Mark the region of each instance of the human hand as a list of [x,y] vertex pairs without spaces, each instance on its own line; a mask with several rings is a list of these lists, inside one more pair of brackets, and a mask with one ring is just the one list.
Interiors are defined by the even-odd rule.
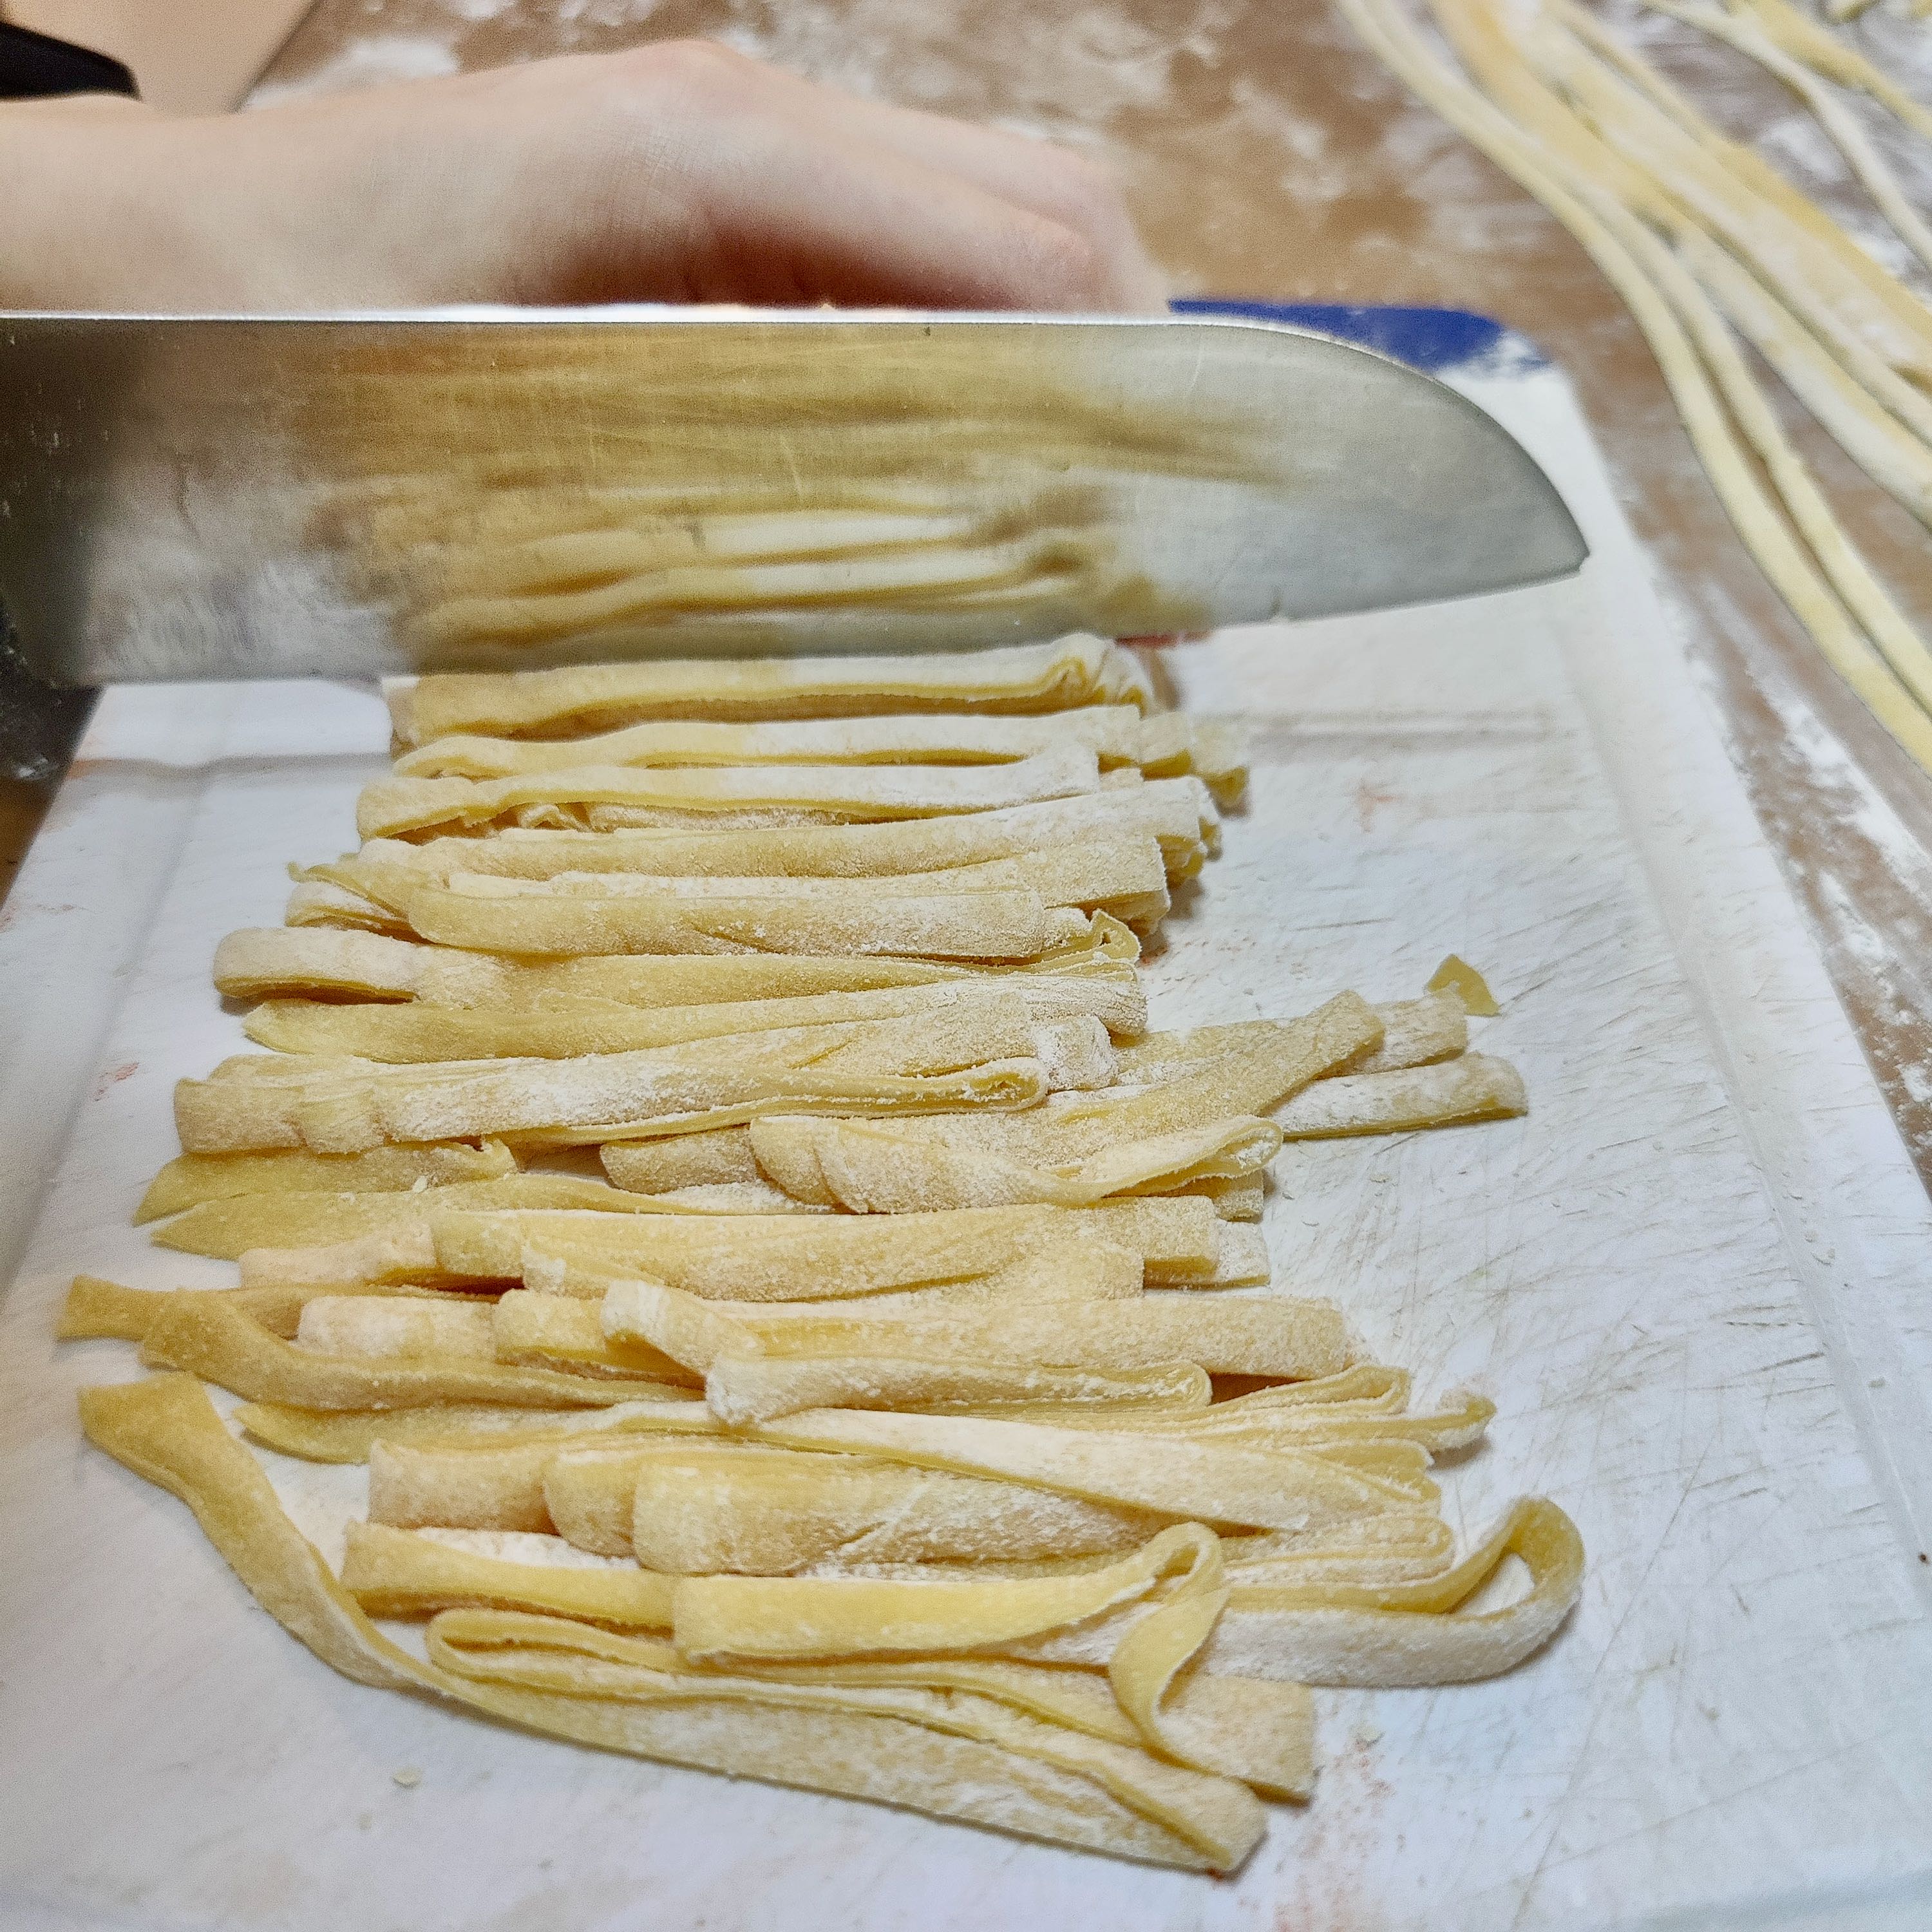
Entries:
[[1083,158],[1023,137],[835,93],[706,42],[676,42],[380,88],[219,118],[176,118],[105,96],[0,106],[0,304],[92,310],[284,311],[493,302],[548,304],[639,301],[1096,311],[1159,310],[1163,291],[1114,186]]

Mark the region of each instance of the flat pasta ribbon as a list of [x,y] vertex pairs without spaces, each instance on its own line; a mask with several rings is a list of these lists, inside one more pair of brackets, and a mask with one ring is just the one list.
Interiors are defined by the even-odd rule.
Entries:
[[418,843],[380,838],[364,841],[359,856],[385,866],[409,868],[419,879],[445,880],[454,872],[478,872],[530,879],[591,872],[857,878],[891,877],[1120,839],[1154,839],[1170,882],[1198,872],[1217,812],[1197,781],[1178,778],[986,812],[852,825],[814,824],[736,830],[712,826],[599,831],[509,827],[484,840],[458,835],[436,836]]
[[294,995],[380,1001],[417,1000],[448,1007],[530,1007],[557,997],[599,998],[650,1008],[818,997],[833,993],[1034,979],[1056,981],[1090,976],[1106,980],[1124,1014],[1140,1014],[1129,1032],[1144,1025],[1144,1000],[1130,968],[1140,949],[1132,931],[1105,914],[1095,914],[1085,933],[1029,961],[962,962],[894,956],[754,952],[595,956],[538,962],[362,931],[316,926],[242,929],[225,936],[216,949],[213,976],[218,991],[242,1000]]
[[658,660],[501,674],[434,674],[394,686],[389,699],[393,728],[404,744],[418,744],[453,731],[485,730],[516,736],[555,736],[656,717],[750,720],[895,712],[1001,716],[1048,714],[1089,704],[1124,703],[1147,709],[1153,695],[1145,674],[1130,652],[1096,637],[1075,634],[1054,642],[962,652],[832,658]]
[[829,765],[652,769],[588,764],[496,778],[393,777],[366,785],[357,801],[357,830],[364,838],[485,824],[532,806],[602,804],[639,806],[700,815],[747,809],[792,812],[838,821],[886,820],[1010,806],[1095,791],[1100,784],[1097,761],[1090,748],[1070,744],[1004,766],[892,768]]
[[700,1663],[976,1652],[1043,1635],[1144,1598],[1164,1583],[1176,1598],[1217,1590],[1223,1574],[1218,1539],[1201,1524],[1181,1522],[1161,1532],[1131,1556],[1101,1570],[1072,1576],[952,1582],[904,1582],[854,1578],[758,1578],[718,1576],[680,1578],[673,1592],[673,1642],[682,1658]]
[[1182,1188],[1197,1180],[1232,1179],[1258,1172],[1281,1146],[1281,1130],[1267,1120],[1238,1115],[1205,1125],[1121,1141],[1079,1160],[1048,1166],[1008,1156],[994,1148],[953,1145],[935,1136],[901,1132],[889,1124],[778,1116],[752,1123],[750,1143],[759,1168],[800,1201],[865,1213],[896,1213],[1035,1202],[1067,1207],[1088,1206],[1115,1194]]

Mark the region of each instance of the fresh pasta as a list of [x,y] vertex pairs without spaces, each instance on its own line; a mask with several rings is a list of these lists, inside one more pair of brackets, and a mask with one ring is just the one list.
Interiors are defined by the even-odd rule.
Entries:
[[[284,926],[229,934],[214,968],[254,1046],[177,1088],[180,1145],[135,1210],[160,1246],[236,1264],[237,1286],[158,1292],[78,1276],[60,1334],[134,1343],[147,1378],[82,1392],[82,1427],[98,1447],[182,1498],[262,1607],[340,1672],[592,1747],[898,1805],[1076,1850],[1211,1873],[1237,1869],[1267,1829],[1267,1804],[1316,1794],[1313,1684],[1447,1684],[1510,1670],[1554,1636],[1580,1589],[1581,1544],[1553,1503],[1528,1498],[1460,1555],[1435,1464],[1483,1440],[1496,1406],[1467,1389],[1416,1402],[1408,1373],[1376,1361],[1334,1300],[1271,1288],[1267,1174],[1285,1139],[1392,1132],[1508,1118],[1528,1105],[1519,1072],[1472,1037],[1497,1004],[1474,969],[1451,958],[1419,998],[1375,1003],[1344,989],[1296,1014],[1158,1031],[1137,964],[1242,794],[1246,770],[1227,726],[1163,710],[1131,653],[1080,638],[945,658],[655,663],[422,680],[392,693],[398,767],[362,795],[360,850],[301,872]],[[507,539],[418,614],[422,624],[515,626],[568,616],[545,573],[614,559],[610,610],[697,565],[645,558],[634,530]],[[286,1509],[256,1453],[368,1470],[334,1572]],[[1529,1573],[1528,1594],[1487,1610],[1484,1585],[1510,1558]],[[707,542],[770,538],[750,510],[713,518]],[[230,1432],[206,1391],[238,1397]]]

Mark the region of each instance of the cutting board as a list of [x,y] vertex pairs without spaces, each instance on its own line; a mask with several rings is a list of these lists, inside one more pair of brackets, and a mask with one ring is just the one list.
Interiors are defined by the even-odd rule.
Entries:
[[[1435,1692],[1319,1693],[1320,1786],[1228,1881],[1150,1871],[862,1805],[581,1752],[338,1679],[256,1611],[178,1504],[85,1448],[73,1419],[76,1387],[131,1372],[120,1345],[52,1346],[53,1311],[76,1268],[154,1286],[226,1280],[229,1270],[154,1251],[125,1222],[144,1181],[171,1150],[170,1086],[242,1044],[206,978],[221,933],[279,917],[285,865],[349,845],[355,790],[381,767],[386,721],[374,692],[322,685],[110,692],[4,914],[0,1240],[0,1922],[11,1932],[230,1928],[235,1932],[654,1932],[1052,1928],[1054,1932],[1491,1932],[1650,1928],[1918,1928],[1932,1922],[1932,1630],[1927,1203],[1731,770],[1561,374],[1493,326],[1370,320],[1504,422],[1558,480],[1595,553],[1577,581],[1450,606],[1231,634],[1168,656],[1181,700],[1252,732],[1252,800],[1148,969],[1158,1025],[1300,1011],[1340,988],[1406,997],[1452,949],[1486,970],[1504,1006],[1480,1041],[1522,1067],[1533,1107],[1519,1122],[1287,1150],[1264,1223],[1280,1286],[1336,1297],[1381,1358],[1414,1369],[1419,1396],[1474,1384],[1498,1404],[1489,1444],[1442,1470],[1450,1519],[1473,1531],[1513,1494],[1551,1494],[1576,1517],[1591,1553],[1582,1601],[1552,1646],[1505,1679]],[[292,1511],[332,1557],[362,1473],[275,1462]]]

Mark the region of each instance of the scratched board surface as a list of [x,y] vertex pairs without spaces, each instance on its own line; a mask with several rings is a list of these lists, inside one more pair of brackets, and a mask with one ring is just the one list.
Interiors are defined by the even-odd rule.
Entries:
[[[1583,1600],[1550,1649],[1505,1680],[1432,1693],[1320,1694],[1322,1780],[1305,1810],[1276,1808],[1266,1844],[1231,1881],[1150,1872],[879,1809],[578,1751],[337,1679],[254,1610],[178,1504],[84,1448],[73,1420],[74,1388],[130,1372],[119,1345],[51,1346],[52,1312],[77,1267],[157,1286],[226,1279],[224,1269],[160,1255],[124,1224],[145,1179],[171,1150],[169,1087],[241,1043],[206,977],[220,932],[278,916],[284,863],[346,844],[356,787],[380,768],[384,722],[371,694],[329,687],[115,694],[9,910],[0,1200],[25,1240],[0,1327],[0,1922],[13,1928],[550,1932],[608,1928],[1292,1928],[1300,1932],[1717,1926],[1918,1927],[1932,1914],[1932,1623],[1926,1589],[1926,1204],[1670,638],[1560,377],[1508,345],[1458,380],[1526,440],[1565,489],[1596,553],[1579,582],[1450,607],[1234,634],[1171,658],[1179,695],[1252,731],[1252,800],[1148,969],[1157,1024],[1298,1010],[1348,985],[1376,998],[1409,995],[1450,949],[1486,970],[1504,1006],[1481,1040],[1524,1069],[1533,1111],[1519,1123],[1288,1150],[1265,1222],[1279,1287],[1336,1296],[1381,1358],[1414,1368],[1421,1395],[1473,1384],[1499,1404],[1489,1446],[1444,1468],[1450,1516],[1475,1529],[1510,1495],[1548,1492],[1575,1514],[1591,1552]],[[362,1476],[273,1464],[296,1517],[332,1558]]]

